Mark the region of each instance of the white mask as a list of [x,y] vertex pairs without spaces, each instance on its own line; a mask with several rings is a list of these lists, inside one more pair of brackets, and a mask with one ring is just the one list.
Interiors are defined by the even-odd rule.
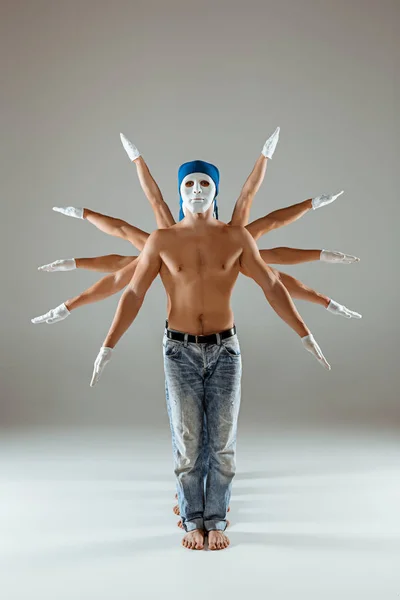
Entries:
[[209,175],[202,173],[191,173],[184,178],[181,183],[180,190],[183,206],[184,214],[188,209],[192,214],[205,213],[210,207],[214,200],[216,192],[216,187],[214,182]]

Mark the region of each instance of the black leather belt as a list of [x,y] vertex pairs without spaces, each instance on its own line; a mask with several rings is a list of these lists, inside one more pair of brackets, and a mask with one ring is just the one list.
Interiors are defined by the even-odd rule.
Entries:
[[[207,335],[197,335],[187,334],[187,342],[202,343],[206,343],[213,344],[218,343],[217,335],[219,335],[221,339],[225,339],[232,336],[236,334],[236,326],[234,326],[227,330],[222,331],[217,334],[216,333]],[[171,330],[167,328],[166,330],[166,334],[169,339],[180,341],[184,341],[186,334],[182,332]]]

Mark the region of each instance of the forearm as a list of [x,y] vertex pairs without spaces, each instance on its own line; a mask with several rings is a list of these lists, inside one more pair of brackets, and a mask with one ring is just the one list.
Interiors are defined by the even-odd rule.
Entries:
[[303,282],[287,274],[270,267],[274,274],[278,277],[289,293],[291,297],[299,299],[320,305],[326,308],[329,306],[330,298],[305,285]]
[[253,200],[263,181],[266,173],[268,159],[261,154],[259,158],[258,158],[252,171],[248,177],[242,189],[239,197],[235,205],[230,224],[243,226],[247,225]]
[[125,267],[138,257],[132,256],[124,256],[114,254],[89,258],[75,258],[76,268],[100,272],[113,273]]
[[142,156],[139,156],[134,162],[136,166],[138,178],[143,191],[151,205],[155,215],[158,228],[167,228],[176,223],[169,208],[165,202],[158,186],[151,174],[147,165]]
[[168,205],[167,205],[163,199],[161,202],[151,203],[152,208],[156,219],[157,226],[159,229],[163,229],[168,228],[176,223]]
[[87,220],[94,225],[101,231],[107,234],[124,239],[131,242],[136,247],[140,250],[142,250],[149,234],[131,225],[123,220],[101,214],[84,207],[83,218]]
[[246,228],[255,240],[259,239],[261,236],[273,230],[284,226],[294,222],[312,209],[312,200],[310,199],[305,201],[273,212],[249,224]]
[[288,291],[274,274],[272,283],[263,287],[264,294],[267,300],[273,309],[283,321],[297,333],[301,337],[309,335],[310,331],[305,324],[292,301]]
[[114,348],[117,343],[133,322],[137,315],[143,302],[144,297],[139,297],[130,286],[123,294],[119,302],[115,316],[111,326],[103,344],[103,347]]
[[263,260],[267,264],[296,264],[320,260],[321,250],[319,249],[302,249],[283,247],[276,247],[278,248],[266,249],[261,249],[260,254]]

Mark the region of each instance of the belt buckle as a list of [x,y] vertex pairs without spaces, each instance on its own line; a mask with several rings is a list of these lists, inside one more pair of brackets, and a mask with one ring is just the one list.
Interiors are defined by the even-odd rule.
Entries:
[[198,341],[198,337],[199,337],[196,333],[195,338],[195,342],[197,345]]

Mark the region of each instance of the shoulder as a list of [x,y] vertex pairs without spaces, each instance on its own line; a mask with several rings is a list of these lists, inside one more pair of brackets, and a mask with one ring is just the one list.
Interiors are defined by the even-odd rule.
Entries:
[[164,232],[168,230],[154,230],[149,236],[146,241],[146,243],[143,250],[146,250],[146,252],[159,252],[165,242],[164,243],[165,237]]
[[164,249],[172,243],[179,233],[175,228],[175,226],[171,226],[171,227],[163,229],[158,229],[153,231],[150,235],[146,242],[146,246],[150,247],[154,251],[160,251]]
[[170,236],[170,229],[172,228],[167,228],[165,229],[158,229],[153,231],[150,235],[147,241],[147,242],[151,242],[153,245],[157,245],[163,243],[163,241],[169,238]]
[[237,226],[230,225],[229,228],[231,234],[233,238],[243,243],[247,243],[247,244],[252,240],[252,236],[244,226],[237,225]]

